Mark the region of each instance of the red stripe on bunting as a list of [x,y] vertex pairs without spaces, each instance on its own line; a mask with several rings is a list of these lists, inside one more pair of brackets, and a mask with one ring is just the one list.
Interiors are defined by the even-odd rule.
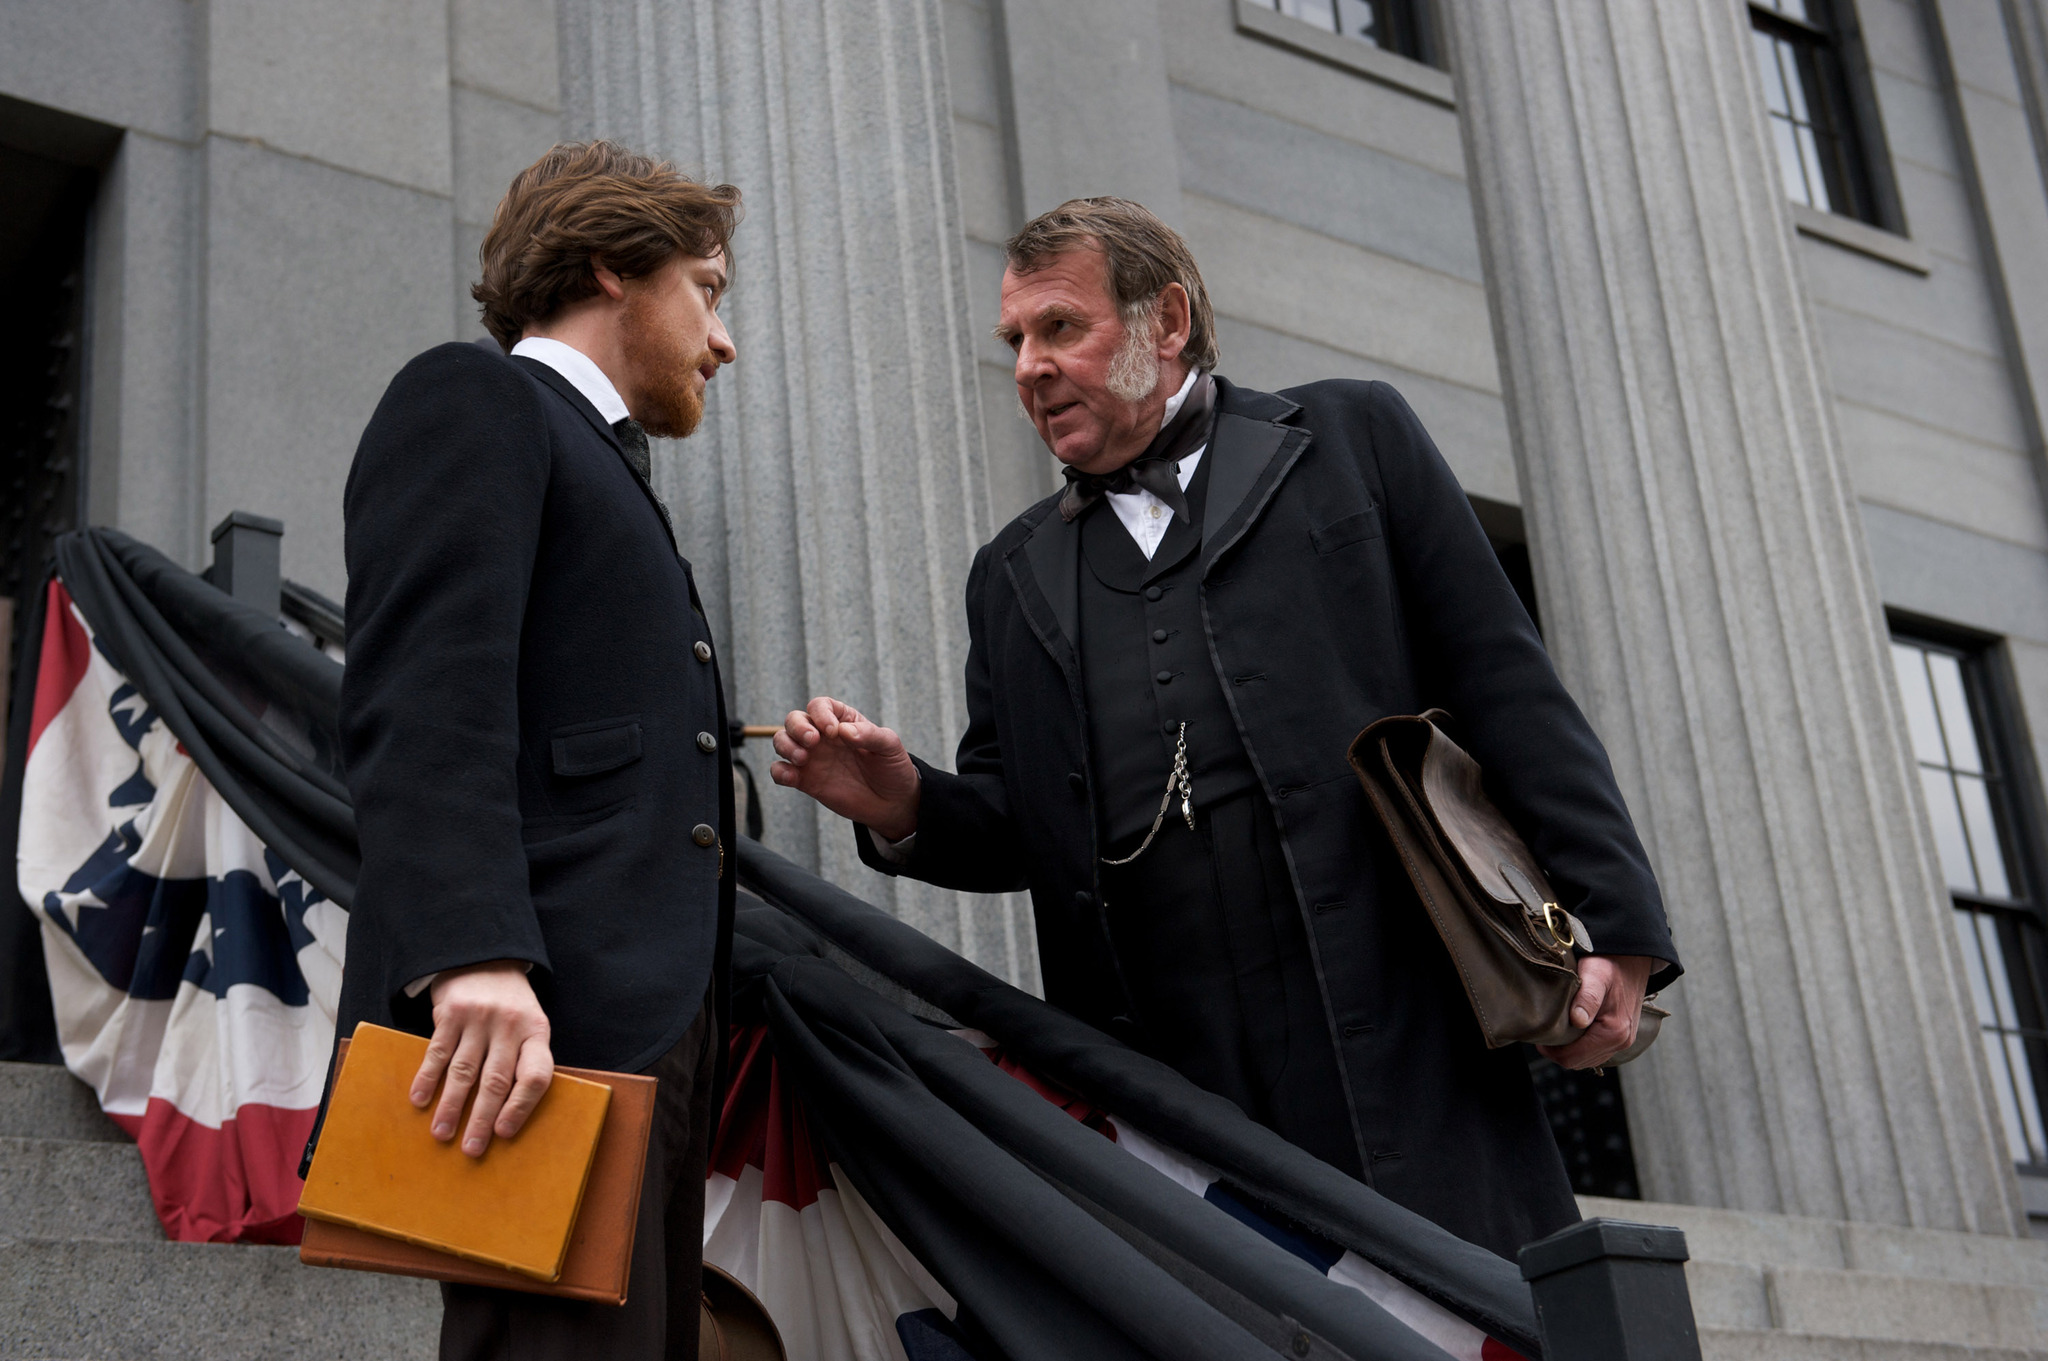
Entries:
[[809,1128],[802,1105],[782,1081],[765,1026],[734,1026],[729,1034],[730,1076],[723,1116],[709,1161],[709,1172],[738,1180],[748,1165],[762,1170],[762,1199],[785,1204],[800,1211],[816,1202],[822,1189],[834,1189],[825,1150]]
[[117,1115],[111,1117],[136,1140],[148,1175],[153,1200],[168,1239],[185,1242],[235,1242],[294,1245],[300,1241],[304,1223],[295,1211],[302,1187],[296,1173],[299,1155],[311,1134],[315,1111],[245,1103],[217,1129],[194,1121],[164,1099],[152,1097],[143,1116]]
[[27,751],[32,753],[43,731],[67,703],[90,665],[91,642],[72,610],[71,598],[60,580],[52,579],[47,592],[44,628]]

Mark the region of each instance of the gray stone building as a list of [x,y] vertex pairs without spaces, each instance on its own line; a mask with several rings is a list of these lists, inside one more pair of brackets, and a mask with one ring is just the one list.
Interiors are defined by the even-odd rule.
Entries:
[[[1614,760],[1663,881],[1689,969],[1659,1048],[1619,1078],[1546,1078],[1559,1136],[1591,1208],[1686,1225],[1710,1355],[2011,1356],[2048,1350],[2048,1256],[2023,1238],[2048,1216],[2048,835],[2038,771],[2048,758],[2048,11],[2041,0],[432,0],[9,0],[0,7],[0,295],[9,298],[0,592],[18,594],[52,533],[82,521],[118,525],[197,567],[211,526],[237,508],[284,519],[286,575],[341,596],[339,492],[358,433],[392,372],[427,345],[482,334],[466,292],[485,225],[508,178],[559,136],[609,135],[744,188],[731,318],[741,362],[716,384],[704,434],[658,454],[658,476],[705,584],[742,718],[767,723],[814,692],[840,693],[943,759],[963,724],[961,590],[971,550],[1054,485],[1053,465],[1017,412],[1007,351],[990,338],[1004,238],[1030,215],[1081,193],[1141,199],[1187,234],[1215,296],[1226,375],[1264,389],[1332,376],[1384,378],[1401,388],[1445,450]],[[768,840],[1027,986],[1037,972],[1026,906],[884,883],[857,866],[849,837],[761,780]]]

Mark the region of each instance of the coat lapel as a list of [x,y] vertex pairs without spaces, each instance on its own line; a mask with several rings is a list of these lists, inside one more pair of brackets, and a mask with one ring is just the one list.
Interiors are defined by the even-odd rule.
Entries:
[[526,356],[511,356],[512,361],[566,400],[617,454],[627,471],[657,514],[673,550],[681,557],[670,514],[651,487],[625,460],[625,453],[616,434],[585,396],[565,377],[550,366]]
[[1280,397],[1237,387],[1218,377],[1218,412],[1206,460],[1214,459],[1203,514],[1202,552],[1204,574],[1253,524],[1309,442],[1309,431],[1283,423],[1299,412],[1299,406]]
[[1037,637],[1072,682],[1078,680],[1078,605],[1079,523],[1064,520],[1050,501],[1030,536],[1004,558],[1018,596]]

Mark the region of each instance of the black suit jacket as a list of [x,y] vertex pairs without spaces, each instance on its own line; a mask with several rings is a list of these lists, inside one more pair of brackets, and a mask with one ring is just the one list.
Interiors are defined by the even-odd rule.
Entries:
[[[395,378],[364,433],[345,491],[348,647],[340,716],[344,756],[363,854],[349,930],[339,1033],[363,1019],[426,1032],[431,1003],[402,996],[407,983],[439,970],[495,958],[526,960],[561,1063],[622,1071],[643,1068],[682,1038],[729,954],[733,879],[720,865],[734,831],[718,667],[694,651],[710,637],[690,576],[650,490],[627,465],[610,427],[570,383],[547,366],[472,345],[446,344],[417,357]],[[720,844],[703,848],[690,835],[697,823],[717,829]]]
[[[1388,384],[1334,380],[1268,395],[1220,381],[1204,520],[1200,591],[1209,655],[1282,832],[1346,1086],[1361,1163],[1375,1187],[1466,1237],[1506,1253],[1577,1215],[1519,1050],[1486,1051],[1465,995],[1345,757],[1353,736],[1380,717],[1446,707],[1490,787],[1600,951],[1670,960],[1654,986],[1678,975],[1659,892],[1599,741],[1564,689],[1456,480],[1408,406]],[[1077,624],[1078,523],[1062,522],[1052,497],[1020,515],[978,553],[969,577],[968,726],[953,774],[924,765],[918,835],[906,865],[885,862],[860,830],[861,853],[872,867],[974,892],[1031,890],[1047,999],[1109,1030],[1129,1032],[1130,1005],[1102,909]]]

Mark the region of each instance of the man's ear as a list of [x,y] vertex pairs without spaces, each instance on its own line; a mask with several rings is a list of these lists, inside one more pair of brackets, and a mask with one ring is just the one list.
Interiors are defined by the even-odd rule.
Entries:
[[614,301],[622,300],[624,295],[623,279],[617,273],[593,258],[591,262],[592,276],[600,291],[606,296]]
[[1157,325],[1157,351],[1160,361],[1170,361],[1179,357],[1190,339],[1192,327],[1191,306],[1187,293],[1181,284],[1172,281],[1161,291]]

